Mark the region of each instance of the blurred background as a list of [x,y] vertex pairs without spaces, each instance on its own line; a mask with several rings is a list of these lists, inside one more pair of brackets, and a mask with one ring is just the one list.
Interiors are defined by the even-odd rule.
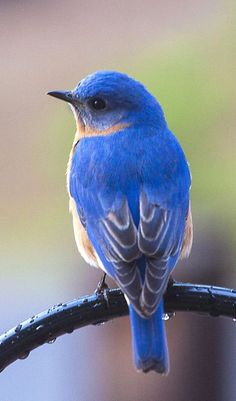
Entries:
[[[236,62],[236,9],[234,0],[191,0],[111,1],[51,0],[45,1],[1,0],[0,5],[0,122],[1,126],[0,145],[0,189],[0,241],[1,247],[0,280],[0,329],[1,333],[34,314],[58,302],[63,302],[93,292],[101,276],[100,272],[85,265],[76,249],[68,207],[65,179],[66,165],[75,129],[73,117],[67,106],[44,95],[48,90],[73,88],[85,75],[99,69],[115,69],[128,73],[145,84],[158,98],[164,109],[170,127],[180,140],[190,164],[193,178],[192,191],[192,207],[194,223],[194,245],[190,259],[176,269],[174,277],[180,280],[236,287],[234,260],[236,256],[236,141],[235,84]],[[133,369],[128,318],[119,319],[99,327],[88,327],[58,339],[54,345],[44,345],[33,352],[28,359],[16,362],[0,374],[0,401],[27,401],[95,401],[173,401],[234,401],[236,391],[236,328],[234,322],[221,318],[209,318],[188,313],[180,313],[166,323],[171,361],[171,371],[169,377],[161,377],[153,373],[146,375],[138,373]]]

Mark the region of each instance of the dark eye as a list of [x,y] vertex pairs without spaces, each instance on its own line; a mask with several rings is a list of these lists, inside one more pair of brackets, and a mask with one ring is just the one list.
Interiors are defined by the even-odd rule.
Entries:
[[89,101],[89,105],[92,109],[97,110],[104,110],[106,108],[106,104],[105,100],[101,99],[103,98],[96,97],[94,98]]

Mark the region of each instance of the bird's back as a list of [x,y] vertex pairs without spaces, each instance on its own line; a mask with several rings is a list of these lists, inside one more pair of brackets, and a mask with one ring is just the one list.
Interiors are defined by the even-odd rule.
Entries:
[[[81,196],[87,197],[91,199],[97,196],[106,200],[107,205],[106,209],[109,209],[114,201],[122,195],[126,195],[136,226],[139,221],[139,198],[142,188],[150,188],[155,203],[159,198],[168,207],[185,200],[189,197],[190,177],[189,169],[182,150],[177,140],[169,130],[159,133],[152,129],[150,133],[141,128],[136,130],[131,128],[118,133],[104,137],[100,136],[80,140],[75,149],[70,174],[78,178],[77,182],[80,187]],[[84,203],[87,210],[86,214],[92,217],[99,216],[103,211],[95,209],[89,201]]]

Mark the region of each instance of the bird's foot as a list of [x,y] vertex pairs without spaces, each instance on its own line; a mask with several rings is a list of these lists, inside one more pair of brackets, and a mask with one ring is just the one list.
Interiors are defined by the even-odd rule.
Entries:
[[176,282],[171,274],[169,277],[168,285],[167,283],[167,288],[170,287],[172,287],[175,282]]
[[[164,313],[163,316],[163,320],[168,320],[175,316],[175,312],[167,312],[169,313]],[[167,286],[167,291],[169,287],[170,289],[176,281],[174,279],[172,275],[171,276],[170,274],[169,279]]]

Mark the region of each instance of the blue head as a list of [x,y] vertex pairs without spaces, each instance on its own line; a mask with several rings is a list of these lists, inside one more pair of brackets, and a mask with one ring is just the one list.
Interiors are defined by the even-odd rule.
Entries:
[[71,104],[76,119],[79,125],[88,129],[96,131],[110,130],[114,127],[125,126],[139,127],[143,125],[149,125],[161,129],[165,128],[166,124],[163,112],[158,102],[146,89],[142,84],[126,75],[118,72],[110,71],[99,71],[88,76],[84,79],[71,91],[60,91],[50,92],[48,94],[66,101]]

